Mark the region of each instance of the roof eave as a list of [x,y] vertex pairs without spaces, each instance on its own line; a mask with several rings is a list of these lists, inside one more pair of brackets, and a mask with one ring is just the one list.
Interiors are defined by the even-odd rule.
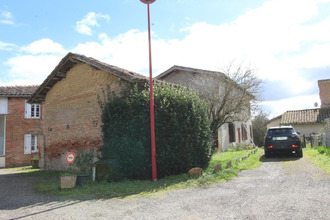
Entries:
[[91,58],[87,58],[87,57],[72,53],[68,53],[60,62],[51,73],[38,88],[32,95],[28,102],[29,103],[41,103],[45,101],[45,97],[49,90],[59,81],[66,77],[66,73],[78,63],[85,63],[97,69],[101,69],[111,73],[127,81],[132,83],[145,81],[146,79],[141,76],[135,75],[136,76],[123,73],[109,65],[103,63],[98,61]]

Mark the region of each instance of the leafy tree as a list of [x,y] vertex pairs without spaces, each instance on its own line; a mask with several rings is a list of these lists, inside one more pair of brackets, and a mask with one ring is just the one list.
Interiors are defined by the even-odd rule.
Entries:
[[253,118],[252,122],[253,130],[253,137],[255,145],[259,146],[260,147],[264,145],[264,137],[267,131],[267,126],[268,118],[269,114],[262,111],[259,111],[257,115]]

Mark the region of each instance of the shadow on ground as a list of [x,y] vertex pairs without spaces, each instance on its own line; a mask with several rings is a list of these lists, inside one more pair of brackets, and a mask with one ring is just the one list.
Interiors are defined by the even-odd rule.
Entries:
[[266,158],[265,155],[261,156],[259,160],[262,162],[273,162],[290,161],[296,161],[300,159],[302,159],[293,154],[291,155],[292,154],[276,153],[278,154],[274,154],[269,157]]

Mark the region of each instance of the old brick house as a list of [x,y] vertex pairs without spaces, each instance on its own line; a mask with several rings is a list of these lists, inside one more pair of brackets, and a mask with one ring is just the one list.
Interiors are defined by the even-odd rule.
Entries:
[[[222,90],[225,86],[225,79],[229,79],[224,73],[179,66],[174,66],[169,69],[156,77],[159,80],[181,85],[197,90],[202,98],[206,98],[210,95],[212,96],[216,93],[215,95],[222,94]],[[242,121],[237,121],[230,123],[226,123],[221,126],[218,130],[218,149],[222,151],[226,151],[230,145],[241,143],[249,144],[253,143],[252,125],[249,101],[246,105],[246,110],[234,114],[239,114],[246,120]],[[232,89],[239,93],[240,90],[235,83],[231,81],[233,84]]]
[[8,86],[4,87],[0,87],[0,167],[14,167],[27,165],[31,165],[31,159],[36,155],[38,155],[39,144],[38,137],[41,133],[40,123],[41,119],[42,109],[40,104],[28,104],[27,101],[38,87],[39,86]]
[[131,86],[136,83],[145,82],[146,78],[141,75],[110,65],[101,62],[78,54],[68,53],[60,62],[47,78],[33,94],[28,103],[39,103],[43,105],[42,118],[42,127],[43,139],[40,145],[40,159],[39,164],[43,169],[59,170],[68,168],[65,158],[68,152],[76,152],[80,149],[98,149],[102,144],[102,135],[100,127],[101,121],[101,111],[98,102],[98,95],[102,94],[102,90],[109,86],[111,90],[117,93],[123,89]]

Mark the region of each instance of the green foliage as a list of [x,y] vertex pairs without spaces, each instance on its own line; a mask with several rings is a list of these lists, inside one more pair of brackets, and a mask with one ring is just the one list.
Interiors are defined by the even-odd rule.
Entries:
[[[260,158],[263,154],[263,150],[258,150],[256,154],[252,154],[247,160],[242,161],[233,164],[233,167],[219,171],[215,173],[212,171],[215,164],[227,162],[229,160],[235,161],[237,157],[241,157],[247,155],[249,151],[245,150],[245,151],[217,153],[213,155],[208,167],[205,171],[202,176],[198,178],[190,179],[187,174],[175,175],[170,176],[160,179],[156,182],[153,182],[149,180],[138,180],[132,181],[128,180],[124,180],[117,182],[89,182],[85,185],[73,189],[61,190],[60,187],[59,176],[63,173],[56,171],[52,171],[52,175],[45,179],[44,177],[48,171],[36,171],[34,175],[41,177],[37,182],[39,183],[37,190],[44,193],[66,196],[82,197],[85,196],[96,196],[97,198],[124,197],[132,195],[150,195],[155,196],[157,192],[162,193],[166,191],[181,189],[191,187],[196,187],[205,186],[222,181],[227,180],[237,175],[240,170],[253,169],[261,164]],[[111,164],[111,160],[110,162],[104,162],[107,164]],[[57,177],[57,179],[51,178],[52,177]]]
[[324,154],[328,156],[330,156],[330,147],[320,146],[314,148],[321,154]]
[[82,172],[87,174],[91,172],[92,164],[93,164],[94,154],[95,156],[93,149],[90,149],[86,151],[80,150],[78,151],[76,159],[74,163],[80,170]]
[[306,146],[308,147],[304,148],[304,156],[305,156],[314,163],[318,166],[322,168],[324,170],[329,174],[330,174],[330,163],[329,148],[324,147],[319,147],[311,148],[310,146]]
[[253,146],[252,146],[248,143],[235,143],[231,145],[227,151],[230,152],[240,151],[244,150],[248,150],[253,148]]
[[257,114],[252,121],[253,133],[253,139],[256,146],[260,147],[264,145],[264,137],[267,131],[268,114],[264,112],[260,111],[262,112],[258,112],[258,116]]
[[[157,170],[158,178],[171,175],[184,173],[194,167],[206,167],[209,160],[211,138],[206,103],[200,100],[197,94],[191,90],[181,87],[176,87],[171,85],[154,83],[154,90],[155,123],[156,143]],[[114,165],[112,170],[114,175],[120,179],[124,178],[135,179],[147,179],[151,178],[151,157],[150,134],[150,118],[149,95],[148,84],[143,87],[135,86],[132,90],[124,92],[119,97],[113,93],[108,93],[107,101],[101,105],[102,109],[102,118],[103,124],[102,128],[104,145],[101,149],[103,159],[112,161]]]

